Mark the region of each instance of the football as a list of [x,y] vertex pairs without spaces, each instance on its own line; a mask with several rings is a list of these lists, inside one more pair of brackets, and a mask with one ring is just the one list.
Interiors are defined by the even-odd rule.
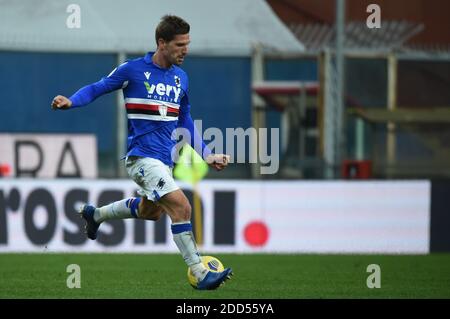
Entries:
[[[202,256],[201,258],[202,262],[208,270],[215,272],[220,272],[224,271],[224,267],[221,261],[215,257],[211,256]],[[188,280],[190,284],[193,288],[197,288],[197,281],[195,277],[193,275],[189,267],[188,266],[187,274]]]

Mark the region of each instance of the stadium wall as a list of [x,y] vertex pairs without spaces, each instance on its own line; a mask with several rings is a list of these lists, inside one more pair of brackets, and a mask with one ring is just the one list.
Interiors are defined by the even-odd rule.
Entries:
[[450,180],[433,180],[432,183],[431,208],[430,240],[430,248],[431,252],[450,252]]
[[[98,142],[99,175],[106,178],[115,177],[118,160],[116,153],[117,122],[115,109],[116,94],[108,94],[96,100],[88,107],[67,112],[53,112],[50,108],[51,99],[57,94],[70,95],[83,86],[96,81],[109,74],[117,65],[117,54],[20,52],[12,51],[0,51],[0,93],[3,98],[0,104],[0,111],[9,121],[0,121],[0,133],[84,133],[95,134]],[[216,127],[225,132],[225,128],[247,128],[251,126],[251,60],[246,57],[220,57],[190,56],[183,65],[190,78],[190,101],[192,105],[192,115],[194,119],[202,119],[203,128]],[[274,60],[266,62],[267,78],[272,79],[281,79],[314,80],[318,74],[315,60],[299,61],[280,61]],[[227,177],[235,177],[246,178],[250,176],[250,169],[245,165],[236,165],[223,174]],[[273,119],[268,120],[270,127],[279,127],[279,115],[273,112]],[[129,55],[131,59],[142,55]]]
[[[304,182],[300,181],[262,182],[213,180],[200,182],[204,240],[201,250],[207,252],[258,253],[375,253],[426,254],[439,248],[448,249],[448,246],[436,243],[449,242],[448,224],[449,219],[443,209],[448,206],[449,196],[432,195],[432,184],[428,181],[366,181]],[[168,218],[164,217],[156,223],[130,219],[108,222],[102,225],[100,237],[95,241],[87,240],[83,232],[83,223],[76,212],[81,203],[88,202],[98,205],[103,205],[135,194],[136,188],[130,180],[53,180],[5,179],[0,181],[0,252],[176,252],[177,248],[172,241]],[[192,190],[189,185],[180,183],[188,195],[192,200]],[[437,206],[441,212],[438,219],[433,214]],[[436,206],[430,202],[437,198],[441,200]],[[445,189],[439,185],[440,192]],[[193,218],[194,232],[196,223]]]
[[55,95],[60,94],[69,96],[85,85],[97,81],[102,77],[110,73],[117,63],[117,57],[113,54],[66,54],[49,53],[0,51],[0,94],[2,98],[0,105],[0,112],[6,120],[0,121],[0,132],[7,133],[85,133],[96,134],[98,145],[100,170],[102,176],[114,174],[116,165],[115,146],[116,127],[115,94],[106,95],[94,101],[90,107],[78,109],[74,112],[55,112],[51,110],[50,104]]
[[[98,141],[100,177],[115,177],[117,164],[116,147],[117,124],[116,113],[116,94],[108,94],[99,98],[88,107],[66,112],[53,112],[50,108],[51,99],[57,94],[69,96],[85,85],[99,80],[110,73],[117,65],[117,54],[101,54],[24,52],[0,51],[0,92],[3,99],[0,103],[0,111],[9,121],[0,121],[0,132],[9,133],[90,133],[96,135]],[[192,105],[192,115],[194,119],[202,119],[204,128],[217,127],[225,131],[225,127],[240,127],[247,128],[251,126],[250,58],[213,58],[193,56],[189,58],[183,66],[190,76],[190,101]],[[129,56],[130,59],[138,56]]]

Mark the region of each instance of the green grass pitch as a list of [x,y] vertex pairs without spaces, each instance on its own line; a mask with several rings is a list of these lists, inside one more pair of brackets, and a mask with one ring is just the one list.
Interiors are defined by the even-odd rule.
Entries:
[[[216,291],[197,291],[189,286],[186,275],[187,269],[180,255],[172,254],[66,254],[44,253],[42,254],[0,254],[0,298],[101,298],[202,299],[206,298],[223,299],[269,299],[368,298],[450,298],[450,254],[410,255],[325,255],[249,254],[245,255],[233,254],[212,254],[219,258],[226,266],[231,266],[235,272],[233,278]],[[69,264],[78,264],[81,270],[81,288],[69,289],[66,284],[69,274],[66,270]],[[378,264],[381,269],[381,287],[369,289],[366,284],[369,274],[366,267],[371,264]]]

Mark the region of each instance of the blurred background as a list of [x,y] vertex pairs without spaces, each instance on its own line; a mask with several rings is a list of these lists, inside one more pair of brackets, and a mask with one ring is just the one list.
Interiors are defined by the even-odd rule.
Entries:
[[[125,177],[120,160],[125,151],[126,126],[122,106],[122,92],[117,92],[100,98],[88,107],[72,112],[51,112],[48,105],[56,94],[69,96],[84,85],[94,82],[105,76],[121,62],[155,50],[154,28],[163,14],[177,10],[191,25],[191,52],[183,67],[190,75],[190,96],[193,119],[202,119],[203,131],[210,127],[217,127],[225,133],[225,128],[280,128],[280,168],[276,174],[260,175],[257,163],[238,163],[221,173],[209,172],[207,178],[224,178],[247,179],[399,178],[404,179],[450,177],[450,22],[446,15],[450,8],[446,0],[377,1],[380,15],[377,21],[370,1],[288,0],[212,2],[199,2],[200,8],[181,1],[173,1],[154,9],[151,2],[135,0],[125,13],[119,7],[101,0],[76,2],[78,7],[70,8],[72,1],[15,1],[1,0],[0,81],[2,101],[0,131],[4,133],[93,134],[97,144],[98,164],[96,175],[101,178]],[[23,169],[16,170],[13,158],[4,155],[0,160],[4,176],[29,175],[35,163],[22,164]],[[228,12],[226,17],[219,17],[215,4]],[[76,8],[79,8],[79,21],[75,20]],[[216,14],[204,15],[210,9]]]
[[[192,117],[202,121],[202,132],[215,126],[225,135],[227,128],[256,129],[258,141],[275,137],[274,144],[264,146],[269,154],[280,160],[275,174],[261,174],[262,160],[253,163],[248,160],[261,149],[256,140],[245,139],[245,163],[235,163],[221,173],[210,170],[199,185],[181,184],[192,201],[198,189],[202,195],[202,203],[193,205],[194,211],[204,214],[204,232],[205,248],[218,251],[361,252],[425,252],[450,249],[448,198],[450,194],[450,71],[450,2],[446,0],[222,0],[164,1],[130,0],[125,3],[103,0],[0,0],[0,177],[0,220],[11,224],[0,229],[0,243],[6,251],[29,250],[53,242],[59,250],[78,250],[85,242],[81,222],[69,218],[76,202],[89,200],[101,205],[135,193],[135,186],[126,176],[121,158],[126,152],[126,115],[121,91],[100,97],[87,107],[56,113],[49,108],[53,97],[59,94],[69,96],[85,85],[100,80],[121,63],[156,49],[154,31],[162,16],[169,13],[181,16],[192,25],[190,52],[182,67],[189,74]],[[138,246],[146,241],[142,224],[128,228],[136,237],[125,236],[123,225],[118,223],[106,239],[87,247],[96,250],[131,246],[137,250],[165,250],[156,244],[170,241],[164,220],[155,224],[153,246]],[[36,228],[34,233],[8,211],[20,211],[35,217]],[[21,233],[27,234],[22,243],[10,239]],[[49,223],[57,215],[64,223]],[[269,135],[260,135],[266,127]]]

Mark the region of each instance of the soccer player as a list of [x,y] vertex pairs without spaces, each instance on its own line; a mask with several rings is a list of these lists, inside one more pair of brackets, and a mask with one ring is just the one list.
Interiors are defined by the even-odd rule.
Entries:
[[97,230],[103,221],[111,219],[138,218],[148,220],[158,220],[163,212],[167,213],[171,219],[171,228],[174,240],[183,258],[198,282],[197,288],[203,290],[217,288],[233,274],[229,267],[222,272],[209,272],[202,263],[192,231],[191,220],[191,205],[172,177],[173,153],[177,142],[172,138],[172,132],[178,128],[183,128],[190,133],[189,142],[208,164],[217,170],[225,169],[229,161],[229,155],[212,154],[197,131],[190,114],[190,105],[188,97],[188,75],[178,66],[183,63],[190,43],[190,25],[178,16],[165,15],[155,30],[156,51],[148,53],[143,57],[128,61],[120,65],[107,76],[95,83],[83,87],[69,98],[59,95],[54,98],[51,105],[54,110],[71,109],[87,105],[102,95],[119,89],[123,90],[128,120],[128,130],[127,153],[125,159],[126,168],[129,175],[139,187],[138,193],[141,197],[124,199],[99,208],[86,204],[81,207],[80,214],[85,219],[87,236],[94,241],[97,237]]

